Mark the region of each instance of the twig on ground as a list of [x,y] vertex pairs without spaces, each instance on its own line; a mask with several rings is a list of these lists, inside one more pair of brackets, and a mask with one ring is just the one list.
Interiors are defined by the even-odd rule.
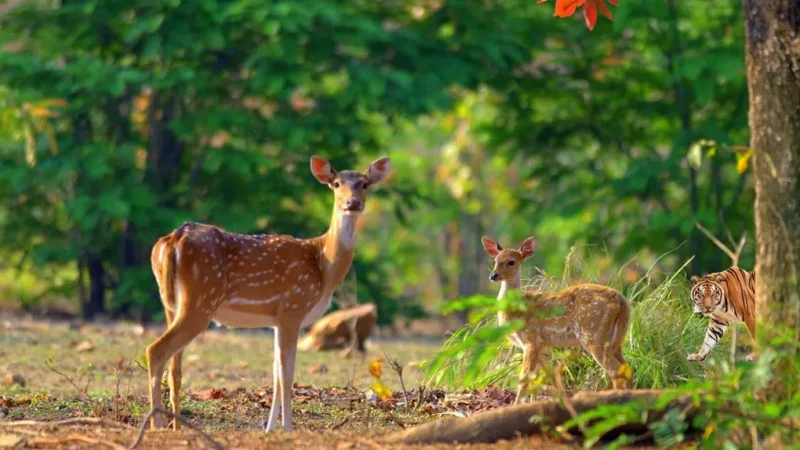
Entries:
[[33,445],[44,444],[62,444],[66,441],[75,440],[84,442],[95,445],[101,444],[116,450],[125,450],[124,446],[112,441],[97,438],[77,433],[72,433],[65,436],[43,437],[29,438],[28,443]]
[[219,450],[224,450],[223,446],[212,438],[210,436],[178,414],[175,414],[162,408],[152,408],[143,419],[142,424],[139,429],[138,435],[136,439],[126,450],[134,450],[140,445],[144,437],[145,431],[147,430],[150,420],[155,413],[163,413],[174,420],[178,420],[184,425],[198,433],[205,439],[215,448]]
[[329,429],[334,430],[336,430],[340,428],[346,424],[350,421],[350,417],[348,415],[344,420],[334,425]]
[[84,417],[78,418],[70,418],[61,420],[53,421],[23,420],[7,422],[0,422],[0,428],[5,427],[28,426],[37,426],[54,427],[76,425],[99,425],[123,428],[132,430],[136,430],[136,428],[120,422],[110,421],[102,418]]

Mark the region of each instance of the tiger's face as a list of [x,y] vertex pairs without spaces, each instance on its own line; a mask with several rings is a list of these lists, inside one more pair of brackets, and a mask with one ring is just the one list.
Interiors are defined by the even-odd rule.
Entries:
[[720,284],[721,280],[708,277],[699,278],[692,275],[691,280],[693,286],[690,294],[693,304],[693,311],[695,314],[708,316],[721,306],[724,298],[724,290]]

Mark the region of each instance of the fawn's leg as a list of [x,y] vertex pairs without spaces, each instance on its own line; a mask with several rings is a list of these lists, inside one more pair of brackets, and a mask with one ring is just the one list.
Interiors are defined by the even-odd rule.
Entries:
[[523,360],[521,365],[517,391],[514,405],[520,404],[523,393],[527,393],[530,375],[534,373],[539,361],[539,350],[531,343],[525,343],[523,347]]

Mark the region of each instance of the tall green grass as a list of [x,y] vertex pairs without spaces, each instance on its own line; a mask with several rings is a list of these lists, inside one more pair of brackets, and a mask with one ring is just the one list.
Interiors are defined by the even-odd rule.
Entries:
[[[657,270],[658,260],[634,282],[626,284],[623,279],[631,273],[628,263],[615,271],[605,267],[599,270],[586,263],[582,252],[574,251],[567,258],[564,273],[557,278],[540,272],[526,279],[526,289],[555,290],[582,282],[596,282],[619,290],[632,302],[632,318],[629,332],[622,351],[633,371],[635,388],[661,388],[678,386],[689,380],[714,378],[728,367],[730,330],[704,362],[686,362],[686,356],[698,350],[704,338],[708,319],[693,316],[689,297],[690,285],[683,271],[688,261],[675,273],[665,274]],[[516,385],[518,369],[521,359],[521,351],[512,346],[506,337],[510,331],[509,327],[497,328],[496,314],[493,314],[454,332],[441,348],[437,357],[428,364],[426,380],[430,386],[453,389],[475,389],[489,385],[512,387]],[[567,389],[595,390],[609,387],[603,369],[581,348],[553,349],[542,360],[539,384],[550,384],[553,380],[553,369],[559,363],[563,365],[562,380]]]

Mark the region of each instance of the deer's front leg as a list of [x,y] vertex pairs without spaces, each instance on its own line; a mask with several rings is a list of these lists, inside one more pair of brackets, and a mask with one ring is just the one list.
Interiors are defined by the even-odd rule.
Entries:
[[707,330],[704,342],[701,348],[698,352],[687,356],[687,361],[703,361],[723,336],[726,329],[727,329],[728,325],[711,318]]
[[267,425],[265,428],[265,432],[273,431],[277,426],[277,421],[278,415],[281,409],[281,351],[279,341],[280,332],[277,326],[274,329],[274,345],[273,368],[273,398]]
[[292,405],[291,405],[293,381],[296,360],[298,336],[299,336],[299,324],[293,324],[282,327],[279,335],[281,374],[281,386],[282,422],[284,431],[292,431]]

